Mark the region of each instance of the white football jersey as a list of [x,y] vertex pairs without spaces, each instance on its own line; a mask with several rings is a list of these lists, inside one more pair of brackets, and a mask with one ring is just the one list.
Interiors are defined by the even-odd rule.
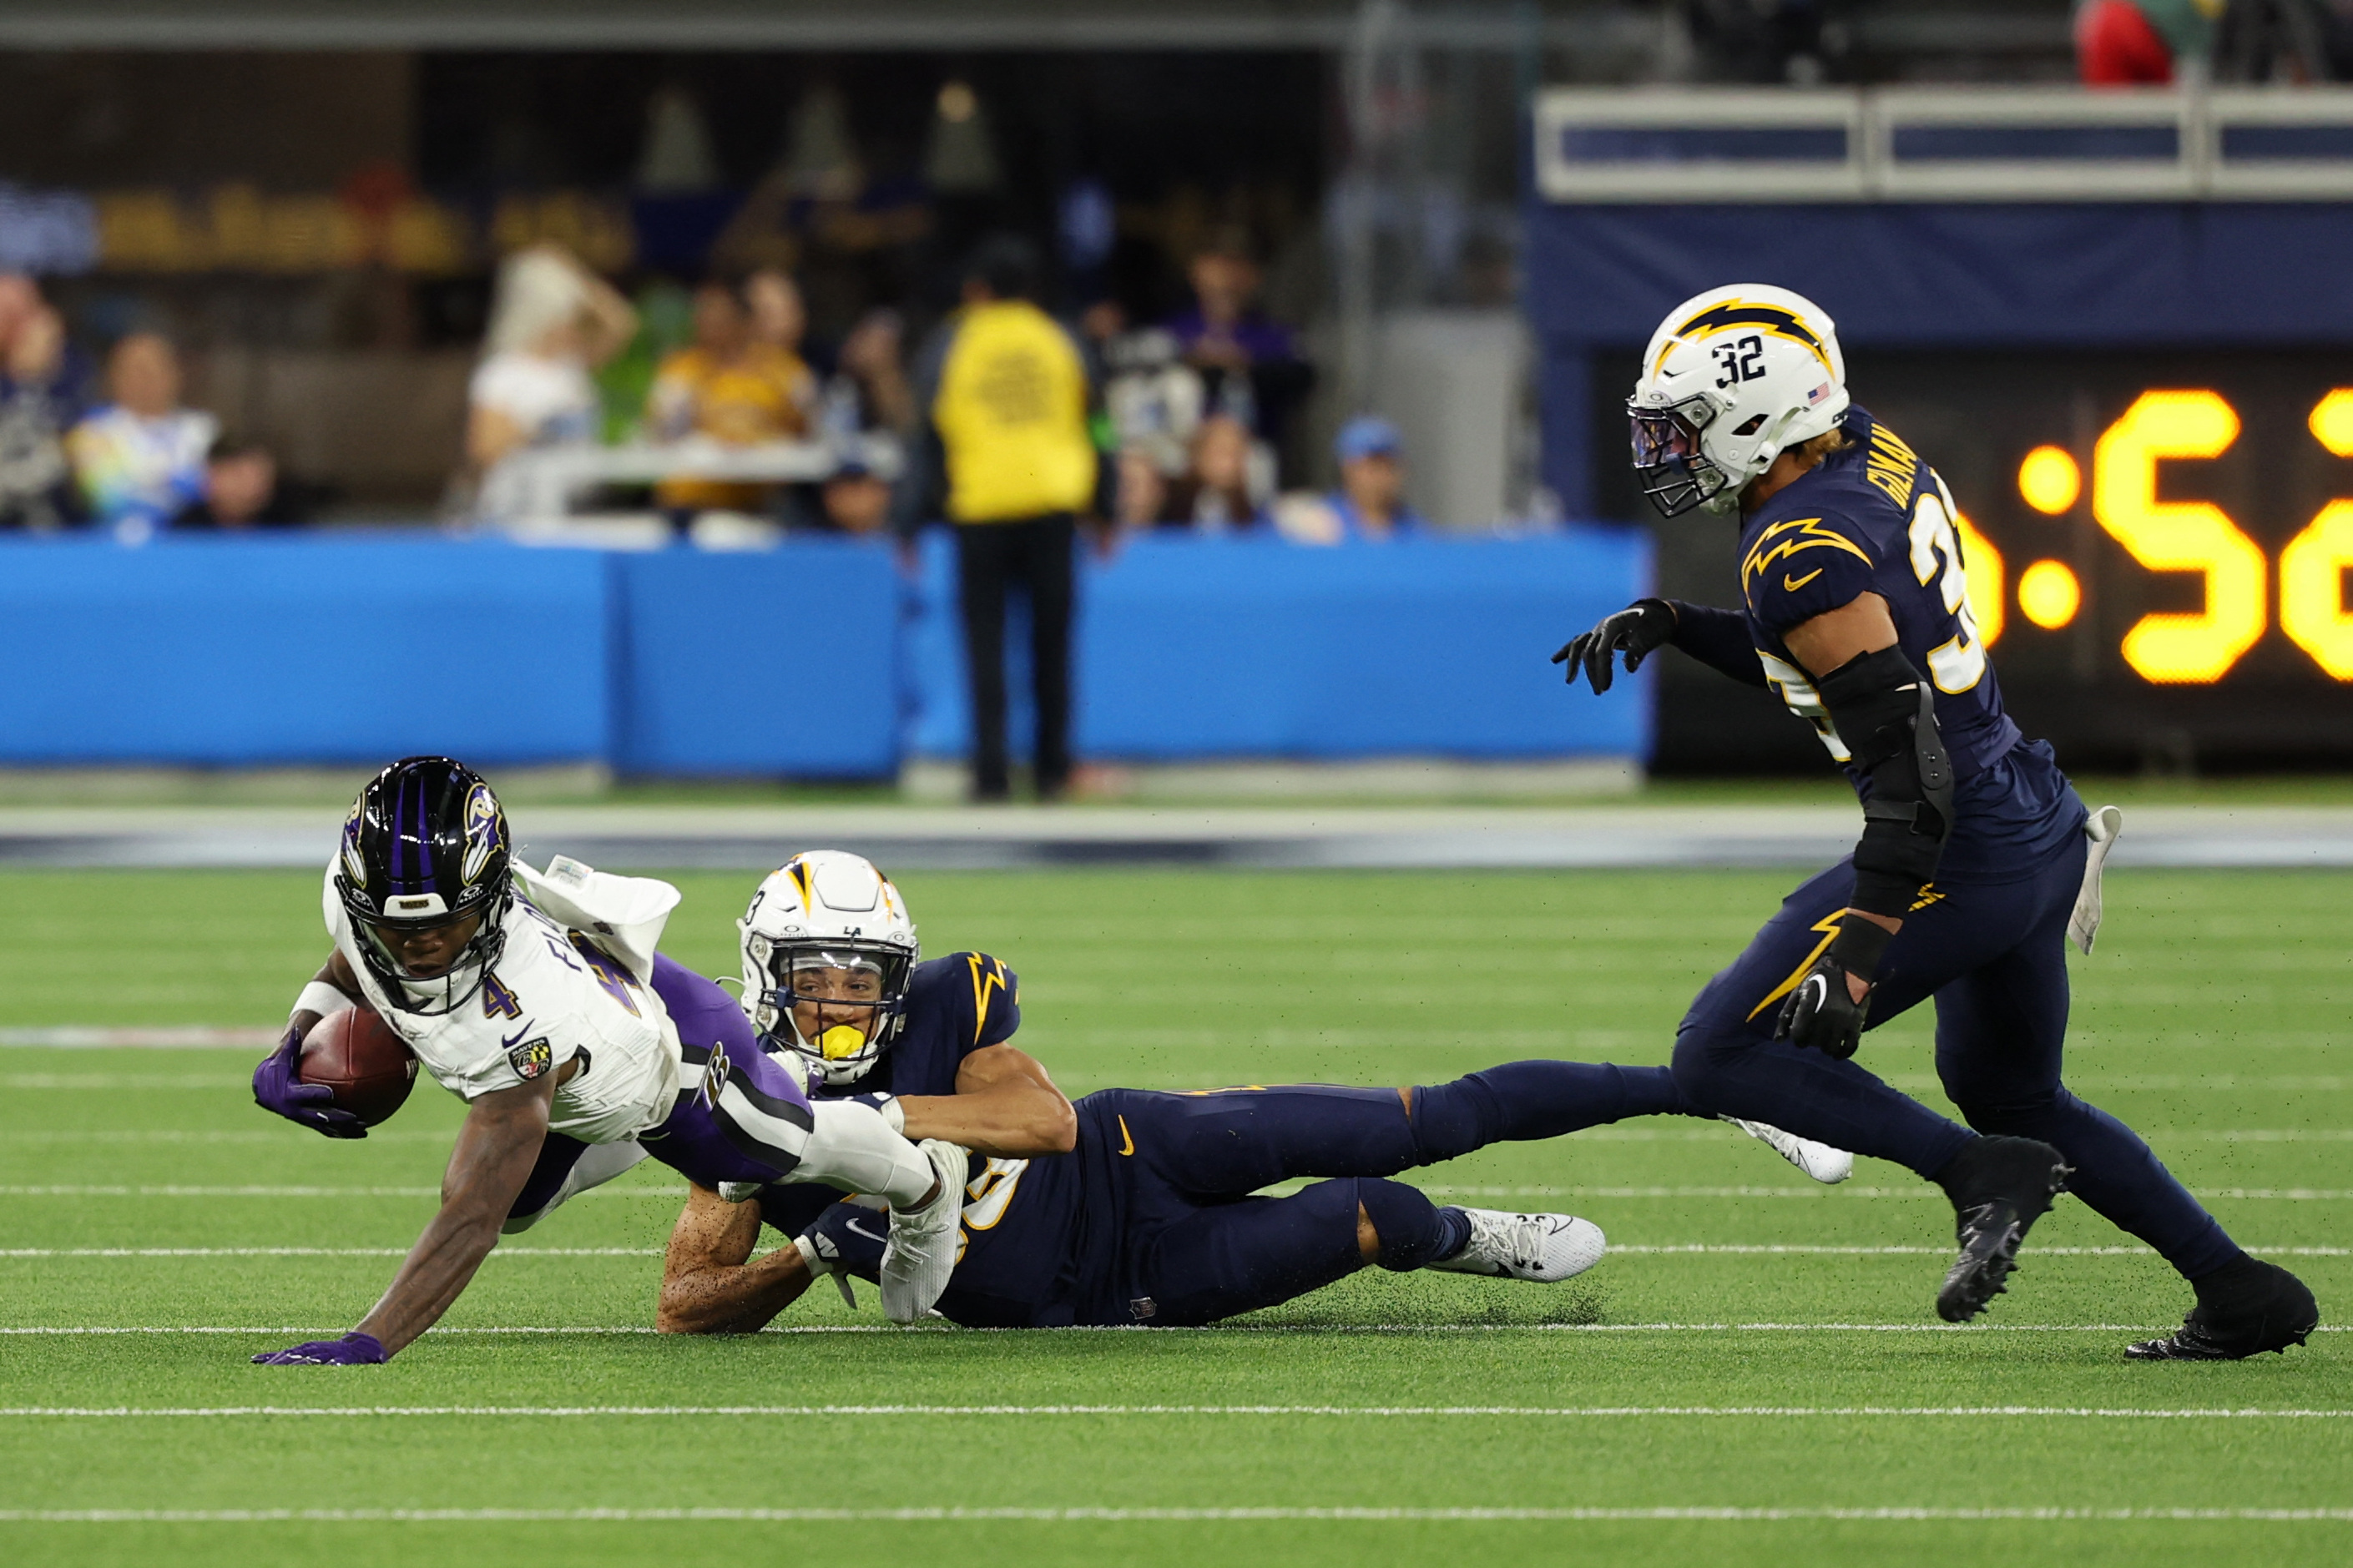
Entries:
[[550,1129],[593,1144],[626,1141],[661,1124],[673,1110],[681,1070],[679,1036],[659,996],[629,965],[584,932],[565,927],[519,895],[505,916],[506,942],[498,962],[472,997],[448,1014],[416,1014],[397,1008],[367,966],[337,891],[331,865],[323,893],[328,931],[372,1005],[442,1087],[468,1100],[556,1073],[577,1058],[583,1067],[554,1093]]

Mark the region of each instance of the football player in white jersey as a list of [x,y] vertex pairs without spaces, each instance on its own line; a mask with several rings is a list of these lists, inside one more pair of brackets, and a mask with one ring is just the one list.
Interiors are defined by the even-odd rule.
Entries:
[[412,757],[385,767],[359,795],[326,877],[323,909],[335,952],[300,996],[282,1043],[254,1073],[257,1103],[331,1137],[364,1137],[364,1126],[298,1075],[301,1041],[322,1016],[359,1003],[374,1009],[430,1074],[470,1106],[443,1182],[443,1203],[384,1295],[351,1333],[253,1358],[272,1364],[380,1363],[423,1334],[459,1296],[504,1229],[522,1229],[575,1193],[610,1179],[653,1152],[717,1191],[750,1193],[772,1182],[815,1182],[884,1197],[892,1208],[887,1309],[902,1321],[922,1315],[944,1289],[954,1260],[966,1152],[944,1143],[919,1150],[871,1105],[848,1100],[812,1105],[797,1075],[756,1050],[727,1049],[723,1039],[683,1039],[672,1015],[708,1016],[718,987],[653,952],[678,893],[659,880],[607,876],[560,858],[543,875],[514,860],[503,810],[481,776],[446,757]]

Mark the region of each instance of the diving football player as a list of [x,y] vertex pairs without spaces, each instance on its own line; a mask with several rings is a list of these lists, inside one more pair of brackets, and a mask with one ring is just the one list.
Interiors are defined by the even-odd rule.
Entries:
[[[1670,643],[1735,679],[1777,691],[1845,769],[1863,803],[1863,828],[1853,854],[1793,891],[1741,956],[1704,988],[1679,1028],[1672,1070],[1694,1103],[1904,1164],[1943,1188],[1955,1205],[1959,1252],[1936,1298],[1941,1317],[1966,1321],[2002,1291],[2027,1231],[2063,1189],[2152,1247],[2189,1281],[2197,1300],[2180,1331],[2126,1348],[2134,1359],[2236,1359],[2303,1342],[2318,1321],[2314,1297],[2293,1274],[2243,1252],[2129,1128],[2067,1090],[2061,1068],[2070,998],[2063,946],[2077,907],[2095,908],[2097,862],[2087,864],[2086,810],[2045,742],[2027,741],[2009,715],[1969,608],[1956,502],[1942,480],[1896,434],[1852,404],[1832,321],[1806,298],[1772,286],[1736,284],[1697,296],[1670,313],[1648,345],[1628,408],[1641,486],[1667,518],[1698,507],[1738,526],[1740,610],[1645,599],[1610,616],[1553,656],[1606,691],[1617,654],[1630,668]],[[1970,1124],[1961,1127],[1896,1091],[1853,1060],[1862,1033],[1932,996],[1936,1007],[1936,1063],[1942,1085]]]
[[326,874],[323,904],[334,952],[298,1000],[282,1044],[256,1068],[254,1094],[261,1106],[331,1137],[364,1137],[360,1121],[298,1076],[301,1041],[322,1015],[364,1002],[389,1026],[438,1082],[469,1104],[443,1184],[441,1206],[379,1300],[351,1333],[254,1358],[277,1364],[382,1363],[423,1334],[460,1294],[503,1230],[522,1229],[572,1194],[617,1175],[651,1152],[705,1182],[818,1182],[883,1196],[892,1206],[885,1305],[910,1320],[932,1305],[953,1268],[963,1151],[918,1150],[869,1104],[810,1104],[797,1078],[755,1050],[730,1053],[691,1024],[716,1003],[735,1010],[724,991],[652,951],[679,895],[663,882],[600,874],[559,858],[543,875],[513,859],[504,813],[487,782],[448,758],[415,757],[387,766],[360,794]]
[[[1442,1207],[1388,1176],[1502,1140],[1547,1138],[1629,1116],[1694,1111],[1666,1069],[1542,1061],[1511,1063],[1450,1083],[1409,1089],[1302,1086],[1171,1093],[1111,1089],[1071,1104],[1036,1059],[1010,1042],[1020,1022],[1017,979],[998,959],[970,952],[924,962],[903,899],[866,860],[839,851],[800,855],[761,885],[741,926],[745,1008],[733,1021],[744,1041],[805,1062],[818,1102],[843,1095],[876,1103],[908,1134],[969,1149],[959,1260],[938,1310],[968,1326],[1194,1325],[1286,1300],[1373,1263],[1558,1281],[1598,1262],[1604,1238],[1591,1223],[1567,1215]],[[885,1237],[872,1211],[816,1189],[769,1185],[750,1194],[694,1185],[669,1247],[658,1325],[670,1331],[747,1331],[764,1325],[821,1274],[873,1278]],[[1841,1180],[1852,1160],[1764,1127],[1746,1128],[1821,1181]],[[1288,1197],[1252,1197],[1267,1184],[1296,1177],[1327,1178]],[[797,1243],[750,1261],[764,1222]],[[717,1036],[724,1019],[697,1025]]]

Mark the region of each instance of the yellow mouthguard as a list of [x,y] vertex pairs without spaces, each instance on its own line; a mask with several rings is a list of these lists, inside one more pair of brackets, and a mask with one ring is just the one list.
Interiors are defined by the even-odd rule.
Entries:
[[837,1025],[823,1031],[817,1041],[822,1058],[828,1060],[840,1060],[855,1055],[867,1041],[862,1031],[847,1025]]

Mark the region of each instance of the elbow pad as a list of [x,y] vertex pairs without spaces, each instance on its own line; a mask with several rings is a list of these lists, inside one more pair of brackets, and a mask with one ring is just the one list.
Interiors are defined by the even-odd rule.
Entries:
[[1952,830],[1954,772],[1936,722],[1933,688],[1894,647],[1858,657],[1822,678],[1816,688],[1856,768],[1872,780],[1863,831],[1855,851],[1856,889],[1851,907],[1901,920],[1924,885],[1933,879]]

